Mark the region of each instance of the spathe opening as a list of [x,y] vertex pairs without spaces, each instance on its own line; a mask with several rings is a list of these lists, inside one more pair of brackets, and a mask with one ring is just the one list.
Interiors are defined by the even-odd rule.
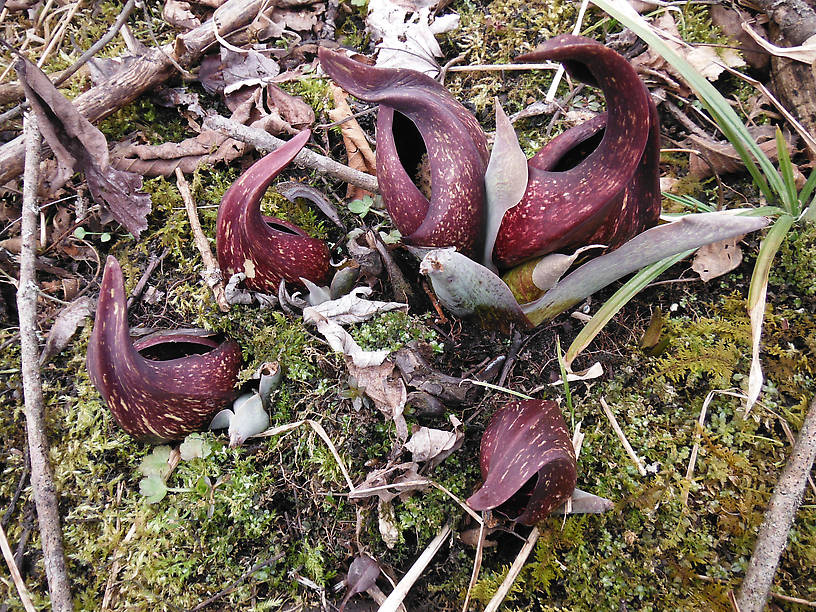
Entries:
[[392,127],[398,155],[401,163],[406,172],[418,189],[429,199],[431,194],[431,184],[430,167],[426,147],[423,139],[415,124],[404,115],[395,110]]
[[137,342],[134,346],[141,356],[152,361],[166,361],[188,357],[195,355],[201,355],[209,353],[220,344],[213,339],[179,335],[169,335],[164,337],[159,336],[148,340]]
[[283,224],[281,220],[275,218],[269,217],[264,217],[264,220],[268,227],[272,229],[277,232],[283,233],[294,236],[300,236],[300,234],[287,225]]
[[554,171],[561,172],[569,170],[575,167],[589,156],[593,152],[597,149],[604,135],[605,129],[600,129],[585,140],[578,143],[568,151],[560,158],[552,169]]

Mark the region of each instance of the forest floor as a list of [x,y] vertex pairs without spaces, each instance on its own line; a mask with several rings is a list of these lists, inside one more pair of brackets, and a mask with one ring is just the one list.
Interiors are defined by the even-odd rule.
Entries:
[[[233,141],[231,155],[215,147],[195,107],[227,116],[236,108],[206,82],[204,62],[195,60],[190,78],[173,77],[96,121],[115,157],[143,176],[153,206],[139,240],[116,222],[103,223],[80,173],[42,198],[38,314],[41,347],[68,302],[97,297],[106,255],[120,260],[128,293],[141,285],[127,313],[131,331],[142,335],[160,328],[203,328],[236,340],[242,349],[241,383],[248,387],[261,364],[277,360],[285,373],[270,410],[270,426],[282,432],[231,448],[224,432],[193,434],[183,445],[154,447],[135,441],[118,427],[86,371],[86,352],[95,314],[94,301],[65,348],[42,363],[47,428],[74,607],[86,610],[336,610],[344,596],[343,581],[355,556],[369,554],[382,571],[376,587],[387,595],[447,523],[453,530],[404,600],[406,610],[459,610],[469,592],[471,610],[485,608],[531,531],[495,514],[477,581],[470,590],[479,526],[460,504],[480,486],[479,443],[491,414],[521,394],[558,402],[571,432],[579,427],[585,436],[578,460],[578,488],[614,502],[608,513],[549,517],[538,525],[541,536],[504,602],[507,610],[734,610],[729,593],[739,589],[769,500],[816,389],[816,227],[804,223],[786,236],[771,268],[761,354],[765,378],[760,400],[746,417],[744,406],[751,356],[751,327],[745,303],[762,233],[742,239],[743,260],[734,270],[704,283],[687,259],[674,265],[625,306],[571,366],[576,372],[600,363],[603,375],[562,385],[557,346],[568,347],[586,320],[622,285],[618,282],[533,331],[489,331],[439,310],[412,256],[402,248],[388,247],[410,288],[409,307],[350,326],[350,335],[364,350],[415,348],[439,373],[488,382],[437,408],[410,399],[404,411],[409,432],[421,427],[450,430],[452,416],[462,422],[462,446],[437,466],[413,464],[393,420],[378,411],[343,360],[298,313],[240,303],[221,313],[202,275],[204,267],[173,170],[179,166],[188,178],[205,236],[214,244],[217,208],[226,189],[260,154]],[[7,177],[0,214],[0,434],[0,518],[36,610],[49,608],[49,596],[29,474],[15,285],[20,247],[21,180]],[[272,2],[285,31],[266,41],[280,70],[285,104],[266,99],[267,128],[287,140],[303,126],[314,130],[309,147],[343,163],[349,163],[329,81],[315,66],[317,44],[345,46],[370,55],[373,43],[365,32],[366,2]],[[663,190],[717,207],[759,206],[762,198],[743,168],[711,153],[717,175],[702,171],[686,150],[724,145],[689,92],[660,62],[641,58],[639,72],[661,105]],[[601,92],[563,79],[552,106],[541,105],[554,71],[483,71],[448,69],[444,85],[492,132],[495,95],[510,115],[526,110],[513,126],[528,157],[555,135],[603,109]],[[438,37],[445,63],[461,67],[503,63],[574,26],[579,7],[560,0],[536,2],[454,0],[438,13],[458,13],[459,26]],[[52,74],[65,69],[108,30],[123,9],[119,2],[76,0],[0,12],[4,40]],[[810,481],[774,580],[772,610],[816,609],[816,489]],[[129,15],[125,36],[117,35],[97,56],[108,58],[145,52],[213,15],[207,4],[149,1]],[[394,227],[377,201],[348,193],[346,183],[318,171],[290,166],[278,179],[314,185],[335,205],[346,230],[372,230],[389,242]],[[787,131],[794,162],[805,176],[810,173],[806,147],[754,87],[726,73],[714,82],[757,133],[777,124]],[[335,261],[347,256],[348,234],[305,203],[269,194],[263,210],[292,222],[328,242]],[[651,15],[656,19],[675,14],[677,34],[691,44],[737,46],[706,4],[688,4]],[[615,21],[591,7],[580,30],[634,59],[646,50]],[[338,456],[354,485],[391,483],[398,473],[422,479],[426,486],[385,501],[379,496],[351,497]],[[113,64],[101,62],[72,76],[60,89],[71,100],[89,90]],[[24,609],[5,563],[0,570],[0,610]],[[364,134],[374,144],[376,106],[348,98]],[[368,278],[372,299],[403,301],[386,273]],[[11,68],[0,77],[2,112],[20,103]],[[602,409],[604,400],[642,464],[634,464]],[[352,597],[345,610],[377,609],[369,593]],[[158,461],[166,488],[157,493],[144,485]],[[0,128],[4,143],[20,134],[21,120],[13,118]],[[746,66],[752,77],[770,83],[770,66]],[[664,211],[686,210],[676,200],[664,199]],[[333,448],[308,421],[318,422]],[[3,50],[1,71],[13,58]]]

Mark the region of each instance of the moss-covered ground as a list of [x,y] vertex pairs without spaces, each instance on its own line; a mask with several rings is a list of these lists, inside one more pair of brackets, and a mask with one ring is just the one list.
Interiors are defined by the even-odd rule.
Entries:
[[[727,592],[739,588],[767,502],[791,447],[785,431],[797,432],[816,385],[816,228],[803,227],[787,237],[772,268],[762,351],[766,380],[761,401],[746,418],[738,393],[745,389],[750,355],[750,333],[745,301],[758,239],[747,239],[745,262],[733,273],[705,284],[693,278],[687,262],[670,269],[663,278],[681,280],[649,288],[618,314],[575,365],[576,370],[600,360],[606,372],[601,379],[571,385],[573,408],[565,419],[585,432],[577,486],[615,502],[608,514],[546,519],[540,526],[543,535],[506,601],[506,610],[731,610]],[[68,564],[77,610],[189,610],[214,597],[207,610],[271,610],[332,609],[343,597],[337,588],[354,555],[364,550],[397,580],[444,524],[450,521],[455,531],[405,601],[408,610],[461,610],[476,552],[456,536],[474,525],[459,506],[436,488],[394,502],[398,541],[390,550],[380,537],[375,500],[349,501],[343,474],[322,439],[305,426],[231,450],[224,435],[201,434],[199,457],[182,460],[167,480],[168,494],[154,504],[140,489],[142,460],[153,450],[121,433],[88,377],[84,362],[90,319],[66,350],[42,369],[51,453],[59,495]],[[219,313],[199,276],[202,266],[174,180],[152,179],[145,183],[155,207],[141,242],[115,231],[110,242],[90,239],[102,257],[109,252],[122,261],[128,290],[139,280],[151,255],[169,252],[149,282],[165,295],[156,303],[139,302],[130,312],[131,327],[201,326],[237,339],[244,354],[243,382],[263,361],[280,360],[286,373],[270,414],[273,427],[308,418],[321,422],[357,484],[372,470],[396,458],[397,432],[376,409],[353,400],[359,395],[342,362],[301,319],[255,306],[234,306],[228,315]],[[23,573],[38,610],[49,607],[28,475],[17,328],[5,320],[0,335],[0,508],[12,546],[34,527],[23,551]],[[463,64],[507,62],[551,35],[571,30],[576,6],[559,0],[536,2],[458,0],[462,26],[443,43],[449,57],[464,54]],[[440,323],[423,297],[409,314],[388,314],[351,330],[363,348],[397,349],[415,339],[428,345],[437,369],[463,376],[510,349],[510,339],[457,320]],[[511,398],[501,391],[485,390],[475,402],[432,417],[407,409],[408,424],[447,428],[450,413],[465,421],[465,445],[427,475],[462,499],[479,486],[478,443],[489,415]],[[552,73],[449,73],[446,85],[492,130],[492,100],[497,94],[509,113],[543,97]],[[569,344],[579,325],[565,314],[528,336],[505,385],[519,392],[559,401],[566,412],[563,387],[547,384],[559,376],[554,343]],[[807,489],[774,583],[774,593],[816,602],[816,489]],[[154,143],[188,137],[182,117],[143,98],[102,124],[111,142],[137,129]],[[474,610],[489,601],[529,532],[506,525],[492,535],[473,597]],[[204,231],[214,237],[217,203],[241,169],[237,165],[199,170],[192,182]],[[328,239],[339,256],[344,237],[309,209],[269,196],[266,207]],[[517,122],[522,144],[530,153],[547,140],[549,116]],[[648,471],[639,475],[599,407],[604,397]],[[295,86],[327,124],[325,82],[315,81]],[[352,16],[338,26],[338,39],[364,45],[358,5],[352,2]],[[639,341],[658,307],[665,317],[657,350],[644,352]],[[0,603],[12,610],[22,609],[5,564],[0,567]],[[684,37],[713,36],[704,15],[694,8],[684,21]],[[617,26],[590,11],[586,22],[597,37]],[[294,171],[289,177],[310,181],[342,197],[345,187]],[[688,181],[690,194],[713,201],[714,183]],[[113,3],[102,2],[92,22],[109,24],[119,11]],[[59,307],[43,300],[40,331],[46,333]],[[592,90],[585,90],[573,101],[580,106],[598,105]],[[682,178],[683,162],[667,158],[664,169]],[[75,44],[87,48],[97,34],[77,31]],[[333,154],[344,156],[336,131],[328,132]],[[775,598],[777,609],[803,611],[806,607]],[[714,393],[701,429],[697,425],[705,398]],[[695,443],[700,448],[691,477],[686,474]],[[372,220],[343,212],[351,227]],[[592,298],[593,311],[612,291]],[[392,298],[384,280],[376,295]],[[79,264],[90,283],[94,270]]]

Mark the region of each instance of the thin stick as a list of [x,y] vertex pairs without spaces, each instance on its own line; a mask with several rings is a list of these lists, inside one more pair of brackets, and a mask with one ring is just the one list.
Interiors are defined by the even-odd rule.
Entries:
[[603,410],[605,414],[622,444],[626,452],[637,468],[641,476],[646,476],[647,473],[641,461],[628,441],[617,420],[603,397],[601,397],[600,402]]
[[493,597],[485,608],[484,612],[496,612],[506,597],[528,558],[540,536],[540,532],[537,527],[533,527],[524,544],[509,570],[504,580],[497,590]]
[[225,295],[225,288],[220,268],[211,250],[209,242],[201,227],[195,203],[189,186],[180,168],[176,167],[175,172],[177,180],[177,186],[183,199],[195,242],[205,265],[203,276],[206,283],[212,290],[216,303],[222,312],[229,312],[230,306]]
[[427,566],[439,550],[451,531],[451,526],[449,522],[440,531],[436,536],[429,544],[417,560],[399,582],[383,604],[380,607],[378,612],[396,612],[414,584],[419,578]]
[[12,578],[23,605],[27,612],[36,612],[36,611],[27,589],[14,558],[8,542],[6,534],[2,526],[0,524],[0,547],[9,569]]
[[33,114],[29,114],[24,120],[24,131],[26,146],[22,213],[19,288],[17,296],[21,343],[22,376],[24,389],[26,424],[31,466],[31,483],[36,506],[43,550],[45,568],[53,610],[60,612],[71,612],[73,607],[63,548],[57,494],[49,458],[49,446],[45,431],[45,411],[39,365],[39,348],[36,333],[36,317],[38,288],[36,282],[36,242],[38,219],[37,197],[41,143],[41,137]]
[[483,558],[484,543],[486,536],[486,526],[484,520],[482,520],[479,532],[479,538],[475,555],[472,573],[465,599],[462,608],[462,612],[467,612],[472,591],[477,582]]
[[[374,193],[379,193],[377,178],[371,175],[359,171],[305,148],[294,158],[294,163],[300,167],[314,169],[357,186]],[[251,128],[221,116],[214,116],[206,119],[204,124],[207,128],[219,131],[236,140],[252,145],[257,149],[267,151],[273,151],[287,142],[273,136],[266,131],[255,128]]]
[[774,575],[781,555],[785,547],[790,529],[803,496],[807,478],[816,457],[816,397],[810,405],[792,452],[775,488],[758,534],[753,553],[737,598],[738,604],[743,612],[762,612],[771,590]]
[[152,255],[146,268],[127,300],[127,306],[128,310],[133,307],[142,295],[150,277],[158,266],[169,253],[169,250],[166,246],[159,256]]
[[690,489],[691,480],[692,480],[696,464],[696,460],[698,454],[708,406],[709,406],[715,394],[721,394],[741,398],[745,398],[741,394],[725,391],[714,390],[709,392],[704,401],[701,409],[695,434],[695,441],[692,450],[685,478],[688,482],[687,488],[683,491],[682,498],[683,506],[687,505]]

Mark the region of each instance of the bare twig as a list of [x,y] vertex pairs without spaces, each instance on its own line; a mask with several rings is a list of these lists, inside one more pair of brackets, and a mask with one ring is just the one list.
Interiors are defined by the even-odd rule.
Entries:
[[45,432],[44,404],[39,365],[39,348],[36,333],[36,312],[38,288],[36,284],[36,239],[39,214],[37,204],[41,139],[34,115],[30,113],[23,122],[26,145],[22,216],[19,288],[17,295],[21,343],[21,356],[28,444],[31,462],[31,483],[36,506],[44,556],[44,562],[52,607],[56,612],[71,612],[73,607],[63,548],[57,494],[49,458],[49,447]]
[[485,608],[484,612],[496,612],[499,608],[506,597],[528,558],[540,536],[540,532],[537,527],[533,527],[522,548],[510,568],[504,580],[497,590],[493,597]]
[[417,560],[399,582],[383,604],[379,607],[379,612],[396,612],[399,608],[407,594],[441,547],[451,531],[451,526],[448,522],[429,544]]
[[11,576],[24,607],[27,612],[36,612],[26,586],[23,580],[18,567],[15,561],[4,530],[0,525],[0,549],[2,549],[3,556],[8,566]]
[[621,442],[626,452],[638,470],[641,476],[646,476],[646,471],[641,461],[628,441],[616,418],[603,397],[600,400],[603,411],[612,426],[615,433]]
[[217,305],[222,312],[229,312],[230,306],[225,295],[225,289],[222,274],[219,266],[212,253],[208,239],[204,233],[199,220],[196,205],[189,186],[180,168],[176,167],[175,172],[177,180],[177,186],[183,199],[195,242],[205,266],[203,275],[205,282],[211,289]]
[[127,305],[128,311],[139,299],[144,291],[150,277],[163,260],[169,253],[169,249],[166,247],[159,256],[152,255],[146,268],[127,300]]
[[770,593],[774,575],[781,555],[785,547],[790,529],[802,499],[808,475],[816,457],[816,397],[810,405],[792,452],[775,488],[756,540],[755,547],[739,592],[737,600],[742,612],[762,612]]
[[[371,175],[361,172],[305,148],[294,158],[294,163],[299,166],[314,169],[362,188],[370,192],[379,193],[377,178]],[[287,143],[263,130],[245,126],[235,121],[219,116],[214,116],[206,119],[204,124],[207,128],[219,131],[239,141],[253,145],[257,150],[272,151]]]

